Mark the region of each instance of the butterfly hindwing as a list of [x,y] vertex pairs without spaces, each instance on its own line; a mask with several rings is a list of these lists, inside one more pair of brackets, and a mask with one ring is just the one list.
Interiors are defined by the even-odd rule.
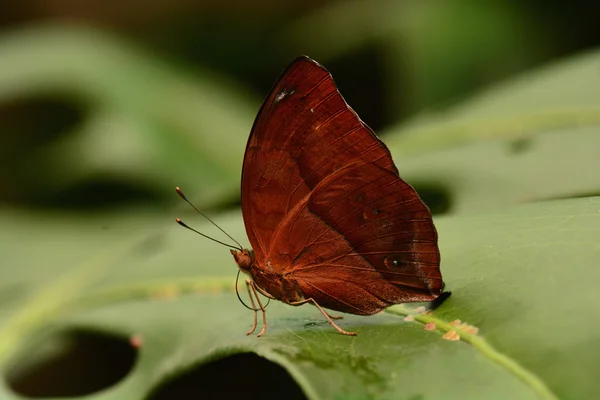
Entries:
[[351,164],[326,178],[286,217],[275,233],[270,258],[272,264],[278,266],[299,284],[305,297],[312,297],[327,308],[358,314],[372,314],[392,304],[409,301],[428,301],[434,299],[442,289],[436,233],[429,211],[411,187],[393,173],[374,164],[366,162]]

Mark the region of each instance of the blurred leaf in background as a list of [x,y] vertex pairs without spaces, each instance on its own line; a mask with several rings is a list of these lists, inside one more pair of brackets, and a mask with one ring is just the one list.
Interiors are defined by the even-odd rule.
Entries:
[[[137,194],[139,200],[165,201],[167,189],[178,183],[201,191],[200,201],[209,204],[217,198],[233,198],[236,190],[246,134],[246,121],[251,119],[255,108],[247,93],[216,74],[206,72],[196,79],[184,70],[170,66],[104,33],[90,29],[54,26],[36,28],[2,37],[0,41],[0,55],[5,62],[0,67],[0,96],[19,110],[6,118],[13,121],[6,129],[3,187],[14,196],[26,196],[61,206],[65,204],[100,207],[111,200]],[[23,107],[40,95],[55,97],[50,104],[67,114],[69,110],[67,104],[76,104],[81,108],[72,110],[70,123],[62,124],[63,132],[46,131],[52,136],[41,143],[22,142],[29,133],[16,122],[30,119],[25,113],[32,108]]]
[[[208,397],[234,392],[252,398],[366,399],[593,398],[600,388],[591,371],[600,368],[596,321],[600,320],[600,299],[584,282],[594,282],[600,252],[600,158],[600,77],[596,12],[588,6],[558,2],[446,1],[209,2],[201,1],[93,3],[29,0],[5,5],[0,16],[0,302],[0,400],[33,397],[114,399]],[[172,218],[190,212],[173,191],[176,184],[238,240],[245,238],[238,202],[242,158],[248,134],[262,98],[285,65],[299,54],[308,54],[329,68],[350,105],[388,144],[403,178],[415,186],[437,216],[445,282],[454,295],[431,316],[415,315],[416,322],[402,319],[412,311],[402,305],[370,318],[347,316],[342,325],[359,331],[357,339],[339,336],[309,307],[269,306],[270,330],[264,338],[244,337],[252,315],[238,303],[232,290],[236,269],[228,251],[174,227]],[[442,339],[457,318],[479,327],[479,334],[461,331],[458,343]],[[195,228],[218,238],[217,229],[189,214]],[[436,321],[437,331],[424,331],[424,322]]]

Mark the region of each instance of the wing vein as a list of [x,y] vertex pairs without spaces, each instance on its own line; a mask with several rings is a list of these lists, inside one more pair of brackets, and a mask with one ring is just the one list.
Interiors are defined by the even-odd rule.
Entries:
[[405,273],[397,271],[381,271],[376,269],[372,269],[356,266],[344,264],[337,264],[327,263],[325,264],[314,264],[301,267],[294,268],[294,273],[299,271],[303,271],[320,268],[320,267],[325,266],[341,267],[342,268],[358,270],[363,272],[376,273],[380,275],[384,274],[391,275],[403,276],[416,277],[426,279],[432,279],[441,280],[441,278],[436,277],[432,277],[424,275],[419,275],[412,273]]
[[[285,163],[285,154],[279,156],[277,163],[276,162],[277,167],[272,169],[271,175],[263,186],[266,186],[280,170],[282,165]],[[302,112],[308,108],[308,104],[305,103],[302,107],[299,107],[297,111],[292,118],[286,124],[289,128]],[[334,90],[323,98],[318,104],[314,106],[316,108],[329,99],[334,96],[338,91]],[[282,148],[288,148],[288,144],[291,140],[297,136],[296,132],[292,131],[288,136]],[[257,185],[266,170],[266,165],[265,167],[257,180]],[[307,126],[302,133],[304,133],[308,128]]]
[[363,310],[357,307],[338,298],[322,290],[308,281],[305,281],[305,283],[324,295],[350,308],[352,308],[359,311],[359,312],[363,312]]

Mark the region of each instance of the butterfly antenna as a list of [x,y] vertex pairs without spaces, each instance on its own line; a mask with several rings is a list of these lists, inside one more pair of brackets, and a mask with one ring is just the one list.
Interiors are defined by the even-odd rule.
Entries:
[[176,218],[176,222],[183,227],[196,233],[204,237],[220,244],[234,249],[239,250],[236,246],[231,245],[218,240],[204,234],[190,227],[178,218]]
[[[240,243],[231,236],[218,225],[202,212],[193,204],[192,204],[184,194],[179,187],[176,187],[176,191],[182,199],[190,205],[194,210],[200,214],[212,224],[216,227],[235,243],[236,243],[238,250],[244,250]],[[216,242],[225,244],[215,239],[209,237],[189,227],[181,222],[181,220],[177,219],[177,223],[199,234]],[[234,246],[224,244],[228,247],[235,248]]]
[[[240,273],[241,272],[238,268],[237,276],[236,277],[235,288],[236,294],[238,298],[242,305],[243,305],[248,309],[254,311],[258,311],[262,310],[260,308],[256,309],[249,306],[244,302],[239,293],[238,284]],[[263,308],[266,308],[270,302],[270,298],[269,297],[267,302]]]

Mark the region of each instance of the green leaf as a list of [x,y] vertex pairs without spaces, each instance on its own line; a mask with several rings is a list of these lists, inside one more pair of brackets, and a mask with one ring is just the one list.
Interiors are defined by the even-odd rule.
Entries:
[[[444,278],[453,294],[433,315],[417,315],[414,323],[401,318],[412,311],[406,307],[392,307],[387,313],[368,317],[346,316],[340,326],[359,332],[356,338],[338,335],[312,307],[292,307],[276,302],[268,307],[269,328],[264,338],[243,335],[251,323],[252,313],[238,304],[232,289],[235,267],[228,250],[174,227],[147,234],[147,222],[132,223],[140,232],[124,234],[118,219],[109,221],[110,230],[100,230],[66,222],[58,232],[53,225],[59,220],[46,219],[32,238],[28,226],[37,216],[3,216],[2,252],[8,256],[1,275],[12,277],[0,283],[0,293],[10,293],[10,301],[0,303],[0,365],[4,373],[35,352],[36,344],[60,330],[84,327],[126,337],[139,334],[143,339],[139,361],[123,383],[106,389],[99,398],[119,399],[144,398],[154,388],[201,363],[249,351],[285,367],[310,399],[421,398],[467,399],[492,398],[544,399],[565,398],[592,398],[600,388],[590,372],[600,368],[600,350],[593,345],[600,318],[600,301],[593,288],[586,288],[583,281],[594,282],[599,276],[600,198],[587,198],[530,204],[492,213],[438,218]],[[462,341],[443,340],[442,335],[457,318],[479,327],[477,336],[457,327]],[[238,212],[220,217],[217,221],[235,237],[243,237],[243,225]],[[54,248],[22,254],[45,234],[53,238]],[[60,267],[39,277],[34,271],[43,271],[43,260],[62,255]],[[0,398],[16,399],[3,382]],[[437,322],[437,331],[424,331],[423,322]],[[75,248],[80,254],[68,255],[62,248]],[[212,233],[198,222],[201,230]]]
[[581,197],[600,193],[600,183],[597,172],[600,168],[600,158],[597,150],[600,146],[599,127],[593,126],[550,131],[522,141],[482,141],[432,152],[416,157],[402,157],[397,155],[402,147],[399,143],[393,143],[391,149],[402,177],[417,188],[433,188],[447,196],[449,211],[455,213],[470,213],[498,208],[503,206],[556,198]]
[[415,155],[485,140],[523,141],[540,134],[588,128],[597,128],[600,123],[600,81],[597,71],[597,66],[600,61],[600,51],[592,51],[533,70],[483,91],[468,100],[440,112],[422,115],[385,132],[386,142],[395,149],[397,154]]
[[[233,289],[236,267],[227,249],[175,227],[171,216],[136,213],[89,216],[43,214],[22,210],[0,210],[0,369],[0,399],[18,399],[9,384],[56,356],[57,345],[67,332],[86,330],[106,334],[118,339],[137,337],[143,339],[134,367],[123,380],[92,395],[97,399],[149,398],[163,386],[202,365],[249,352],[284,367],[309,399],[452,399],[515,398],[520,399],[593,398],[600,388],[592,373],[600,367],[600,351],[594,343],[600,314],[600,298],[582,281],[596,282],[600,257],[600,197],[539,202],[535,200],[598,193],[597,121],[597,56],[593,54],[531,76],[429,121],[417,121],[387,137],[403,178],[412,183],[430,183],[447,189],[459,214],[437,218],[445,282],[453,294],[433,315],[418,314],[412,306],[396,306],[370,318],[347,315],[340,326],[360,333],[355,338],[338,335],[311,306],[294,308],[274,301],[268,308],[269,328],[265,337],[246,336],[253,314],[238,303]],[[0,96],[35,93],[42,87],[72,91],[99,106],[75,140],[57,144],[53,156],[32,158],[81,174],[68,160],[57,161],[65,148],[73,155],[85,147],[105,149],[98,154],[85,154],[98,165],[115,167],[114,171],[134,171],[143,164],[159,170],[169,163],[164,161],[180,155],[194,189],[223,178],[222,190],[233,192],[247,130],[238,141],[235,114],[246,109],[219,89],[190,78],[177,79],[169,68],[97,34],[50,29],[11,37],[0,43],[0,54],[10,61],[0,66]],[[144,135],[165,158],[124,157],[136,151],[113,152],[117,148],[136,141],[136,135]],[[214,219],[237,239],[245,236],[239,210]],[[208,100],[215,92],[217,109],[231,101],[241,107],[219,115],[211,102],[195,116],[191,98]],[[238,143],[234,149],[215,148],[218,122],[232,117],[224,136],[227,143]],[[193,215],[187,222],[206,234],[223,238],[215,228]],[[180,84],[196,87],[190,96],[159,96]],[[162,184],[182,172],[176,168],[154,174]],[[144,90],[130,92],[118,83],[124,79]],[[251,368],[243,373],[264,381],[270,378]],[[460,341],[445,340],[443,336],[454,330]],[[480,329],[476,334],[470,326],[453,323],[458,318]],[[207,151],[221,152],[216,166]],[[437,330],[424,330],[425,323],[435,323]],[[184,99],[170,109],[169,99]],[[72,77],[85,84],[71,87]],[[101,60],[115,60],[115,65],[103,65]],[[213,199],[227,198],[214,191]],[[507,207],[524,201],[531,204]],[[198,167],[203,175],[195,180]]]
[[233,199],[238,192],[242,158],[246,140],[258,105],[245,91],[213,71],[197,69],[194,76],[187,70],[164,62],[121,39],[91,28],[48,25],[13,32],[0,37],[0,101],[22,100],[42,95],[50,95],[84,107],[87,112],[83,121],[72,128],[73,132],[64,132],[47,145],[28,153],[26,164],[10,166],[19,174],[29,170],[38,182],[39,195],[47,196],[49,192],[61,192],[97,177],[110,177],[127,185],[146,188],[165,198],[165,184],[170,196],[175,185],[189,188],[189,195],[203,205],[212,205]]
[[464,103],[432,116],[422,116],[383,134],[404,179],[418,187],[434,188],[447,196],[451,212],[463,213],[495,209],[500,206],[550,199],[587,196],[600,194],[600,184],[596,171],[600,170],[600,158],[597,151],[600,141],[600,81],[596,68],[600,60],[600,52],[594,51],[523,75],[483,92]]

